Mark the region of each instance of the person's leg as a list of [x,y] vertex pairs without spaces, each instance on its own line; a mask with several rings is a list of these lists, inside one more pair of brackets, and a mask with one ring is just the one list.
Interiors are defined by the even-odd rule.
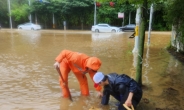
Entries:
[[121,100],[121,95],[118,93],[114,94],[111,94],[114,98],[120,102]]
[[87,77],[86,76],[80,73],[74,73],[78,80],[80,85],[81,94],[85,96],[88,96],[89,95],[89,91]]
[[118,110],[126,110],[125,106],[124,108],[123,105],[127,99],[129,94],[129,89],[126,87],[123,92],[125,93],[121,96],[121,100],[120,103],[118,107]]
[[68,75],[70,71],[70,69],[66,60],[64,59],[60,64],[60,68],[61,74],[63,78],[65,85],[63,84],[63,80],[62,82],[60,75],[59,78],[60,86],[62,90],[62,93],[63,97],[67,97],[65,98],[69,97],[69,94],[66,88],[67,85],[68,87]]
[[106,105],[109,103],[109,99],[110,95],[114,97],[115,99],[119,101],[116,105],[119,106],[122,98],[123,96],[119,93],[123,93],[122,94],[126,91],[126,87],[124,85],[120,85],[119,89],[120,87],[119,92],[114,93],[116,92],[112,92],[111,88],[109,87],[105,87],[104,90],[102,99],[101,104]]
[[[125,94],[126,90],[127,87],[124,85],[120,85],[119,88],[119,92],[117,93],[111,93],[111,94],[115,99],[119,101],[120,102],[116,104],[118,107],[123,97],[122,93],[123,94]],[[120,95],[120,93],[121,93],[121,94]]]

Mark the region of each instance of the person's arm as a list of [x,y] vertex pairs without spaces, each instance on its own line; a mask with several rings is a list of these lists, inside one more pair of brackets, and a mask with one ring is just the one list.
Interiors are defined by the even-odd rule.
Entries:
[[62,62],[62,61],[65,57],[67,59],[71,58],[71,57],[74,52],[73,52],[69,50],[65,50],[61,51],[61,52],[55,59],[55,61],[59,63]]
[[63,59],[66,58],[70,58],[74,52],[68,50],[65,50],[61,51],[61,52],[55,59],[56,63],[55,61],[54,66],[57,70],[57,67],[60,68],[60,61],[61,63]]
[[128,76],[127,75],[123,75],[122,80],[125,85],[121,87],[120,85],[121,90],[120,88],[121,92],[122,90],[122,94],[124,90],[124,86],[128,86],[129,88],[129,92],[128,97],[125,102],[125,106],[126,105],[130,107],[132,104],[132,98],[134,94],[137,90],[137,85],[135,81],[136,80],[134,80]]
[[132,104],[132,98],[134,94],[133,92],[129,92],[129,94],[127,100],[125,102],[125,106],[126,104],[129,108]]

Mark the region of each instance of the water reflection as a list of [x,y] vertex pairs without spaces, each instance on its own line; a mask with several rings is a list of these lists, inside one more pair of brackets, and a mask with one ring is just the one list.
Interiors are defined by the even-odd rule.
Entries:
[[39,31],[29,31],[21,30],[16,31],[20,34],[18,35],[21,36],[24,41],[25,39],[25,42],[27,42],[35,44],[38,42],[39,42],[41,34],[41,32]]
[[93,33],[91,34],[92,36],[92,40],[94,41],[107,40],[113,36],[113,33]]

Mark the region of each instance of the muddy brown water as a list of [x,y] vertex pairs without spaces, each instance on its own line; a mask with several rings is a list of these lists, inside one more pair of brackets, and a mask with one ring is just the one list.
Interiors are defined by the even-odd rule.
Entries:
[[[134,38],[127,38],[132,34],[131,32],[111,33],[102,33],[96,34],[89,31],[73,31],[51,30],[28,31],[13,29],[12,30],[6,29],[1,29],[0,32],[0,102],[0,110],[89,110],[92,106],[101,108],[101,110],[115,110],[118,108],[115,106],[116,100],[111,98],[108,106],[99,106],[100,100],[96,97],[96,93],[91,80],[87,74],[90,91],[90,96],[86,97],[80,95],[80,91],[78,82],[72,72],[69,75],[69,87],[74,101],[72,103],[67,99],[62,98],[60,88],[58,82],[58,75],[53,66],[55,57],[59,54],[62,49],[67,49],[84,53],[90,56],[95,56],[101,58],[102,64],[100,70],[106,74],[111,72],[124,73],[135,79],[135,68],[136,58],[132,51],[134,47]],[[143,86],[144,95],[137,109],[140,110],[184,110],[184,66],[166,51],[166,47],[169,45],[171,33],[169,32],[152,32],[151,37],[151,42],[150,46],[146,46],[147,39],[146,35],[143,63],[143,73],[142,77],[144,88]]]

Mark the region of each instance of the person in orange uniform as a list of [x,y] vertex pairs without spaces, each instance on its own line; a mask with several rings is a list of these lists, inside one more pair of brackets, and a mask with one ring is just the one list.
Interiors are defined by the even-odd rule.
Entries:
[[[55,59],[56,62],[54,64],[55,68],[59,67],[61,74],[63,78],[64,82],[62,82],[61,77],[59,78],[60,86],[62,90],[63,97],[68,98],[69,96],[69,94],[67,90],[65,85],[68,85],[68,76],[70,71],[72,70],[72,71],[76,77],[79,82],[80,86],[81,94],[85,96],[87,96],[89,95],[89,91],[87,77],[84,75],[87,73],[89,73],[90,76],[93,81],[93,77],[100,67],[101,65],[101,60],[96,57],[92,57],[88,56],[85,54],[77,52],[75,52],[68,50],[63,50]],[[98,95],[101,96],[102,96],[101,89],[102,88],[94,83],[94,86],[98,92]]]

